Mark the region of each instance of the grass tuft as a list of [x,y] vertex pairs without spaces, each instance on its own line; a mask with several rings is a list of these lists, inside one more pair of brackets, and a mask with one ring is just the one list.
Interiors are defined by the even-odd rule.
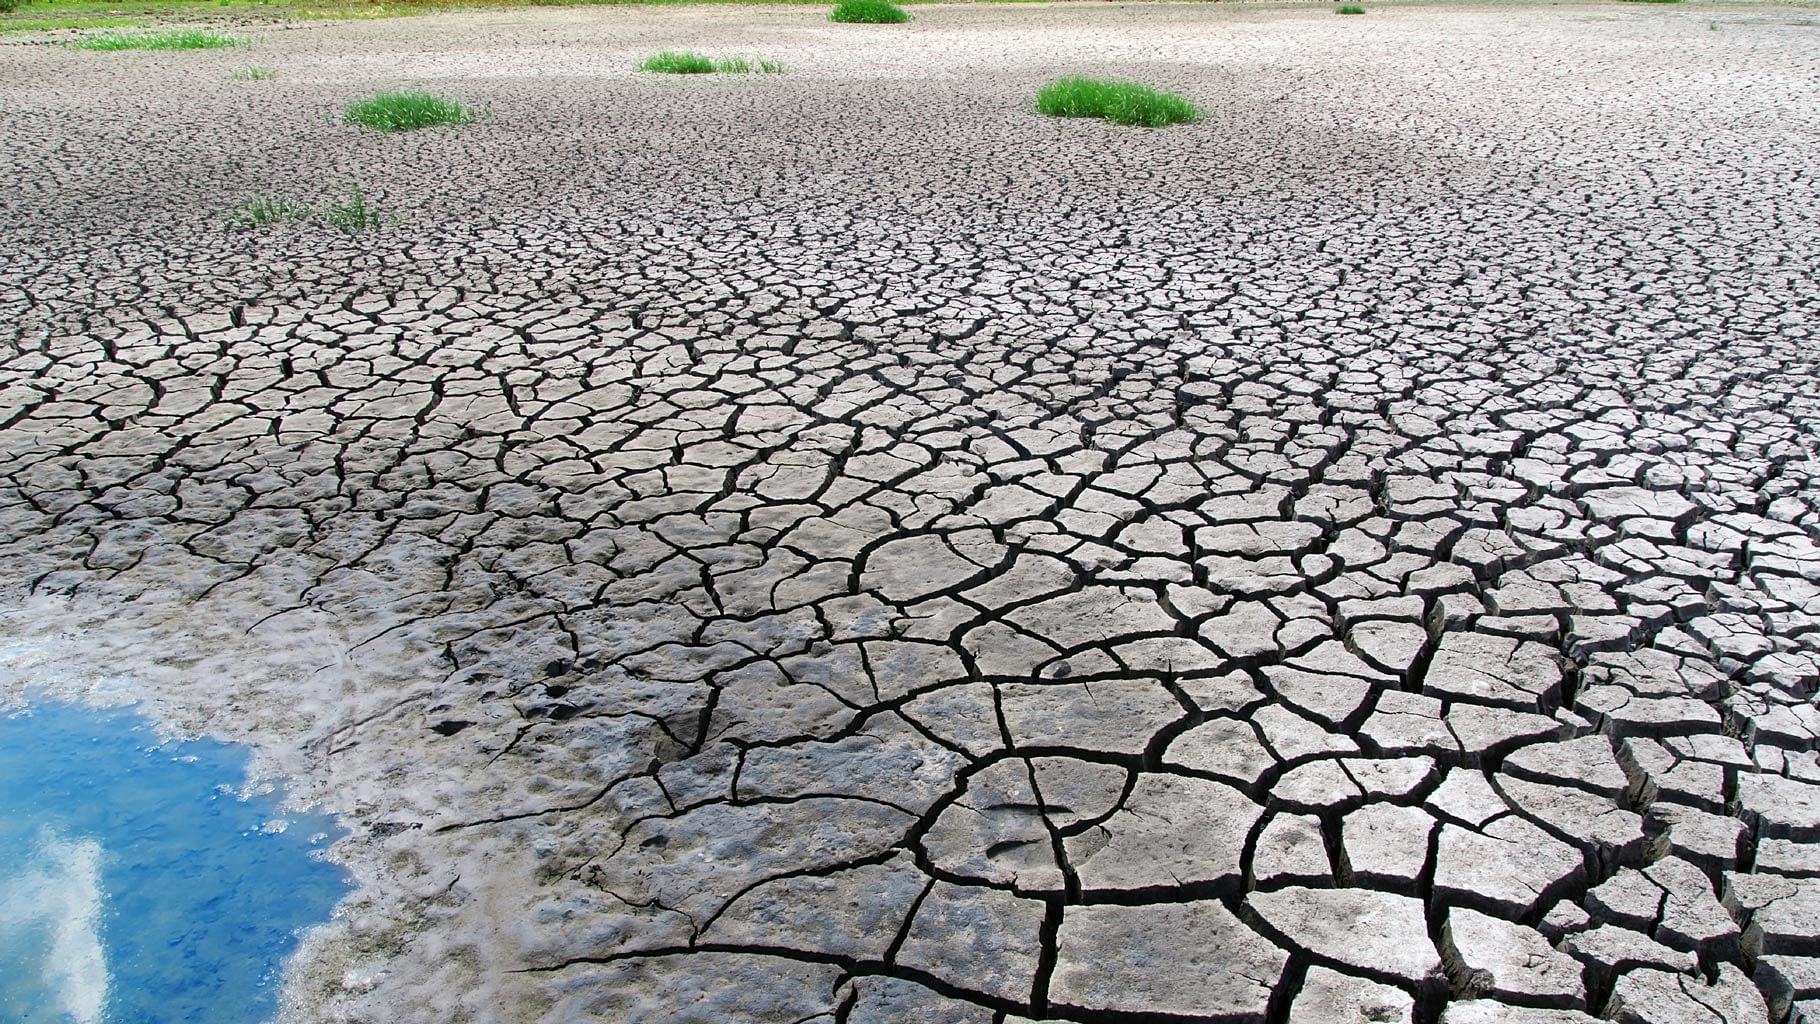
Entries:
[[665,51],[648,58],[640,65],[643,70],[661,73],[676,74],[739,73],[782,73],[785,69],[781,63],[765,59],[740,57],[713,59],[698,53]]
[[1336,7],[1335,13],[1341,15],[1362,15],[1366,13],[1365,9],[1361,6],[1353,5],[1343,5]]
[[319,222],[351,235],[376,227],[383,219],[381,213],[371,205],[363,191],[357,185],[344,196],[318,209],[306,203],[280,196],[254,196],[228,212],[224,225],[230,229],[252,230],[290,223]]
[[891,24],[903,23],[909,20],[909,15],[890,0],[842,0],[829,15],[829,20],[842,23]]
[[326,206],[320,213],[321,219],[346,234],[352,235],[379,226],[381,219],[379,211],[369,204],[363,191],[357,185],[343,198]]
[[269,68],[259,67],[247,67],[229,72],[228,79],[235,81],[263,81],[275,79],[275,71]]
[[251,229],[304,220],[310,217],[312,212],[308,205],[283,197],[255,196],[236,207],[229,213],[227,222],[230,227]]
[[1129,82],[1120,82],[1069,76],[1054,82],[1039,91],[1036,102],[1037,112],[1050,116],[1103,118],[1118,124],[1157,127],[1200,120],[1200,114],[1193,104],[1178,96]]
[[470,123],[474,118],[473,113],[459,103],[422,92],[392,92],[380,94],[348,106],[344,113],[344,122],[358,124],[374,130],[389,132],[405,131],[441,125]]
[[763,58],[752,58],[736,57],[719,59],[715,64],[715,71],[725,73],[749,73],[780,74],[785,72],[786,68],[782,63]]
[[184,29],[158,32],[102,32],[80,37],[67,43],[70,48],[97,51],[153,50],[157,51],[211,49],[231,47],[238,44],[234,38],[216,32],[194,29]]

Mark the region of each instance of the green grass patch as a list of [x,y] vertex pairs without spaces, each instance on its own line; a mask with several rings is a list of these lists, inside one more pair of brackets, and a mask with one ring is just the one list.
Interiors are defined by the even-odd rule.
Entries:
[[1341,15],[1362,15],[1367,12],[1362,6],[1352,5],[1342,5],[1335,8],[1335,13]]
[[1181,97],[1134,83],[1068,76],[1050,84],[1039,91],[1036,102],[1037,112],[1050,116],[1102,118],[1118,124],[1157,127],[1200,120],[1201,115],[1194,105]]
[[228,79],[235,81],[262,81],[271,80],[276,77],[275,71],[269,68],[261,67],[246,67],[229,72]]
[[236,46],[235,38],[215,32],[197,29],[176,29],[157,32],[103,32],[85,36],[69,41],[66,45],[72,48],[95,51],[151,50],[158,51],[216,49]]
[[782,73],[785,69],[781,63],[761,58],[736,57],[715,59],[698,53],[666,51],[649,57],[640,65],[643,70],[660,73],[673,74],[744,73]]
[[470,123],[474,118],[473,113],[459,103],[427,93],[406,91],[382,93],[350,105],[344,110],[344,121],[382,132],[408,131],[433,126]]
[[829,20],[842,23],[887,24],[897,24],[909,21],[909,15],[890,0],[842,0],[829,15]]

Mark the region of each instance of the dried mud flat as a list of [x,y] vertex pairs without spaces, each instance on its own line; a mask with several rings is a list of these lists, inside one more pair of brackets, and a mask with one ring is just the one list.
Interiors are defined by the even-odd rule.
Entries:
[[[1819,492],[1815,483],[1820,31],[1802,7],[1565,5],[1379,8],[1363,19],[1313,9],[1111,6],[924,8],[907,28],[835,26],[802,9],[554,10],[271,29],[234,52],[146,55],[0,46],[0,323],[0,686],[142,698],[173,728],[239,739],[351,825],[338,850],[363,884],[337,921],[313,934],[287,980],[289,1021],[1516,1021],[1758,1022],[1820,1017]],[[1037,84],[1074,70],[1137,77],[1203,103],[1204,124],[1156,132],[1039,118],[1026,109]],[[223,209],[253,191],[316,199],[358,182],[395,220],[358,239],[312,227],[226,233]],[[425,85],[486,112],[473,126],[387,138],[335,123],[341,104],[389,84]],[[675,46],[783,59],[789,75],[676,79],[636,74],[636,59]],[[271,82],[228,81],[246,63],[274,68]]]

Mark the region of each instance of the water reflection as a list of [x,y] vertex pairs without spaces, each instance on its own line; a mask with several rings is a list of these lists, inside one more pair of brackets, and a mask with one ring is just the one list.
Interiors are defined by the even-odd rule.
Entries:
[[320,856],[334,826],[326,817],[282,813],[276,792],[243,792],[246,756],[230,745],[214,742],[161,743],[146,720],[130,711],[37,701],[25,710],[0,715],[0,1020],[13,1024],[249,1024],[272,1016],[284,961],[295,948],[301,929],[324,920],[348,889],[344,874]]

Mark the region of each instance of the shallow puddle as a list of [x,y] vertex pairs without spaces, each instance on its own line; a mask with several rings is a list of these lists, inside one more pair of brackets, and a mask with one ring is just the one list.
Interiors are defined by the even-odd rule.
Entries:
[[274,1015],[283,966],[304,928],[324,921],[349,888],[345,872],[322,857],[335,827],[328,817],[283,812],[278,792],[245,790],[247,756],[229,743],[161,741],[150,722],[131,710],[40,702],[0,715],[0,1019],[12,1024],[220,1024],[260,1022]]

